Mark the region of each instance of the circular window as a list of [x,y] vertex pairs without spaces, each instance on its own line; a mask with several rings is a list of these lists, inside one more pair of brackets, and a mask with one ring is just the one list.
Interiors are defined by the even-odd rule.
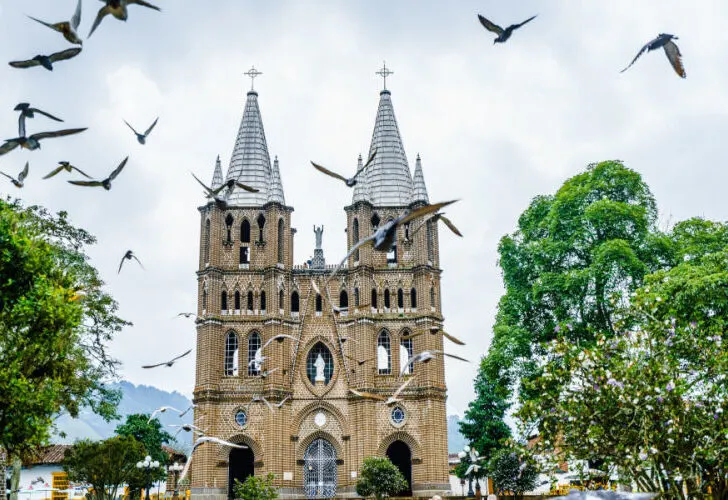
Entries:
[[320,412],[316,414],[314,418],[314,422],[318,427],[322,427],[326,424],[327,420],[326,415],[322,412]]
[[244,410],[240,410],[236,413],[235,417],[235,421],[240,427],[244,427],[247,423],[247,415],[245,411]]
[[399,407],[396,407],[392,410],[391,414],[391,418],[392,422],[396,425],[399,425],[403,423],[405,419],[405,413],[403,409]]

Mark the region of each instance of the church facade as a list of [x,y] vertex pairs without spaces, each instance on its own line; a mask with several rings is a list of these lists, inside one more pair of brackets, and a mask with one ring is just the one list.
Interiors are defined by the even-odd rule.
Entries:
[[[437,222],[418,219],[398,229],[395,248],[386,254],[365,244],[353,253],[337,275],[325,285],[335,266],[325,264],[318,231],[314,258],[305,264],[294,263],[293,207],[286,204],[278,159],[270,160],[256,90],[248,93],[244,113],[225,178],[218,158],[212,181],[213,190],[232,178],[259,191],[223,188],[226,205],[211,201],[200,208],[196,382],[194,387],[195,423],[210,435],[247,446],[238,450],[206,442],[193,453],[189,479],[193,497],[220,500],[231,496],[233,480],[273,473],[282,497],[324,498],[356,496],[355,486],[363,460],[369,456],[388,456],[404,474],[409,486],[400,495],[429,496],[449,490],[444,365],[441,357],[407,367],[407,360],[420,351],[444,348],[441,334],[432,332],[442,325]],[[381,91],[369,154],[376,151],[373,162],[358,177],[351,204],[344,208],[348,249],[387,221],[429,201],[419,155],[412,175],[400,137],[389,90]],[[351,391],[389,397],[403,382],[413,378],[396,403],[389,405]],[[364,168],[360,155],[357,169]]]

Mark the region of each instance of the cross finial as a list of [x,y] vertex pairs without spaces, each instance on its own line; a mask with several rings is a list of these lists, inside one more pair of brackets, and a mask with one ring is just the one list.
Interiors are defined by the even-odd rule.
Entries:
[[263,73],[256,70],[254,66],[252,66],[250,70],[245,73],[243,73],[251,78],[251,91],[254,90],[254,79],[258,76],[263,74]]
[[375,73],[383,77],[383,90],[387,90],[386,87],[386,77],[394,73],[386,67],[386,60],[385,62],[384,60],[382,69],[379,71]]

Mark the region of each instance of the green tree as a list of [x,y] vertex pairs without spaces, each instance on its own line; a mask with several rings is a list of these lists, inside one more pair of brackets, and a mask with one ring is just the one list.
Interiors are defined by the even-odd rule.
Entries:
[[114,416],[119,393],[104,386],[104,381],[114,376],[117,363],[107,352],[108,341],[127,323],[116,316],[117,303],[101,288],[103,284],[95,268],[89,264],[83,249],[96,241],[89,233],[70,224],[64,211],[55,216],[38,207],[23,208],[19,202],[0,201],[0,388],[0,446],[8,452],[10,462],[30,453],[48,441],[54,418],[64,411],[75,417],[81,407],[87,406],[107,419]]
[[[150,421],[148,414],[131,414],[127,416],[125,423],[118,425],[115,430],[116,434],[120,436],[131,436],[144,445],[146,452],[152,459],[152,461],[157,461],[164,466],[169,462],[169,455],[163,450],[162,445],[172,441],[172,436],[163,429],[159,420],[155,418]],[[163,466],[152,473],[153,479],[160,480],[166,478],[166,473]]]
[[399,470],[388,458],[382,457],[367,457],[364,460],[360,473],[360,477],[356,484],[356,490],[357,494],[363,497],[374,495],[377,500],[381,500],[383,497],[394,495],[408,488],[407,481]]
[[249,475],[243,483],[235,478],[234,494],[236,499],[249,500],[275,500],[278,496],[278,490],[273,484],[275,477],[273,473],[269,473],[265,478]]
[[494,488],[497,494],[501,495],[507,492],[512,492],[516,498],[522,497],[525,492],[535,489],[539,473],[537,468],[533,462],[526,456],[521,457],[516,449],[509,448],[505,448],[496,452],[488,464],[488,471],[490,479],[492,479]]
[[92,485],[93,491],[91,498],[95,500],[114,500],[117,496],[118,489],[140,474],[135,464],[144,458],[145,454],[144,445],[130,436],[122,437],[117,436],[103,441],[94,442],[89,440],[84,440],[76,442],[73,447],[66,451],[63,466],[71,481],[79,482]]

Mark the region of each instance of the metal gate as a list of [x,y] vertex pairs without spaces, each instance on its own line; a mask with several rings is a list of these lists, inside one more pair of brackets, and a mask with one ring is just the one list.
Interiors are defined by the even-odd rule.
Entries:
[[337,475],[336,452],[333,446],[325,439],[320,438],[313,441],[306,450],[304,456],[304,487],[305,493],[308,498],[331,498],[336,495],[337,483]]

